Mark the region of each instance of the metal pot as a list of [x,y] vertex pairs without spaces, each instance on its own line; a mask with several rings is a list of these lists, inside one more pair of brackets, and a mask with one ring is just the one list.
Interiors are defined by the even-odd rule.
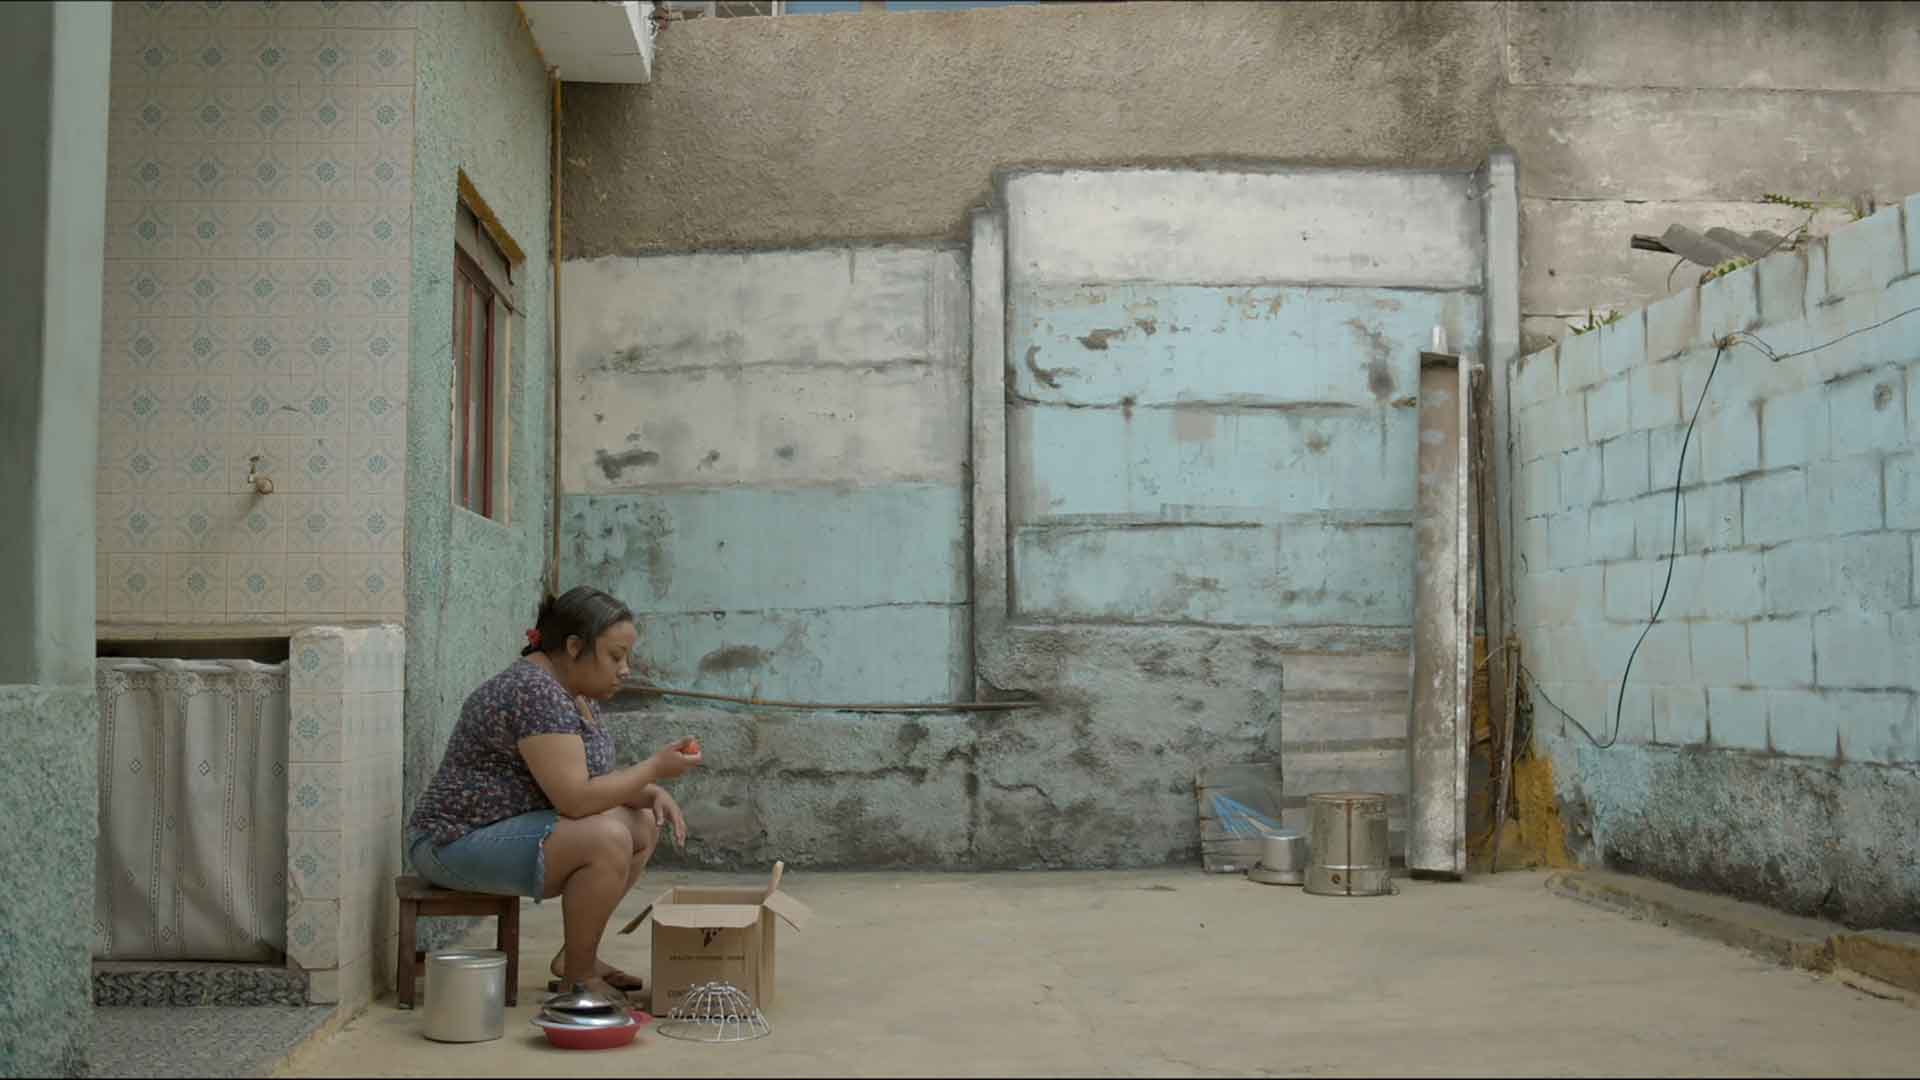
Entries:
[[1304,883],[1308,857],[1306,838],[1294,830],[1282,830],[1265,836],[1261,840],[1259,861],[1248,873],[1250,880],[1266,884],[1283,885],[1300,885]]
[[503,1037],[505,1028],[506,954],[496,950],[452,950],[429,954],[426,961],[426,1004],[422,1034],[434,1041],[461,1043],[489,1041]]

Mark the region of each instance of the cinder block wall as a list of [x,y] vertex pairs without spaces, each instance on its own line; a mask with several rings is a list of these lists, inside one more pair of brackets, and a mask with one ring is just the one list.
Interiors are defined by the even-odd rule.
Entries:
[[[1913,376],[1920,358],[1920,310],[1920,257],[1920,195],[1810,245],[1665,299],[1602,329],[1524,358],[1512,372],[1518,622],[1532,675],[1536,746],[1552,756],[1570,842],[1582,860],[1733,893],[1794,911],[1874,925],[1920,926],[1920,852],[1912,828],[1920,802],[1919,613],[1914,554],[1920,549],[1920,418]],[[1559,710],[1609,743],[1624,664],[1664,589],[1666,604],[1632,666],[1613,746],[1597,748]],[[1681,470],[1680,450],[1704,384],[1708,387]]]

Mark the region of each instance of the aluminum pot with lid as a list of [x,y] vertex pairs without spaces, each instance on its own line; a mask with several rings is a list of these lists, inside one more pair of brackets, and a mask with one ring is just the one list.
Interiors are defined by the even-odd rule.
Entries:
[[576,984],[571,991],[559,993],[546,1001],[538,1019],[545,1023],[578,1028],[611,1028],[623,1026],[632,1022],[631,1014],[607,997],[589,992],[581,984]]

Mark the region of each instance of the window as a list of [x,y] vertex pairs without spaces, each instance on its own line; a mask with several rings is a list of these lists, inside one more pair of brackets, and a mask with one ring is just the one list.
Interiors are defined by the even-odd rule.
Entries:
[[507,505],[506,465],[508,368],[513,316],[518,307],[513,277],[513,262],[495,239],[495,232],[482,222],[484,207],[478,213],[464,197],[459,204],[453,272],[453,496],[455,504],[485,517],[505,521]]

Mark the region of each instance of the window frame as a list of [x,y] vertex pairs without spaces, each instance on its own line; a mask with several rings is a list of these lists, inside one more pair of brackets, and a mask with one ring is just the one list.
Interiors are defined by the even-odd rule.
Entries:
[[[514,263],[494,236],[487,210],[474,206],[464,189],[458,201],[452,276],[452,411],[450,496],[454,505],[496,523],[507,524],[510,495],[506,481],[508,473],[510,359],[514,317],[521,306],[513,277]],[[476,356],[484,363],[484,370],[474,371]],[[476,352],[474,334],[484,335]]]

